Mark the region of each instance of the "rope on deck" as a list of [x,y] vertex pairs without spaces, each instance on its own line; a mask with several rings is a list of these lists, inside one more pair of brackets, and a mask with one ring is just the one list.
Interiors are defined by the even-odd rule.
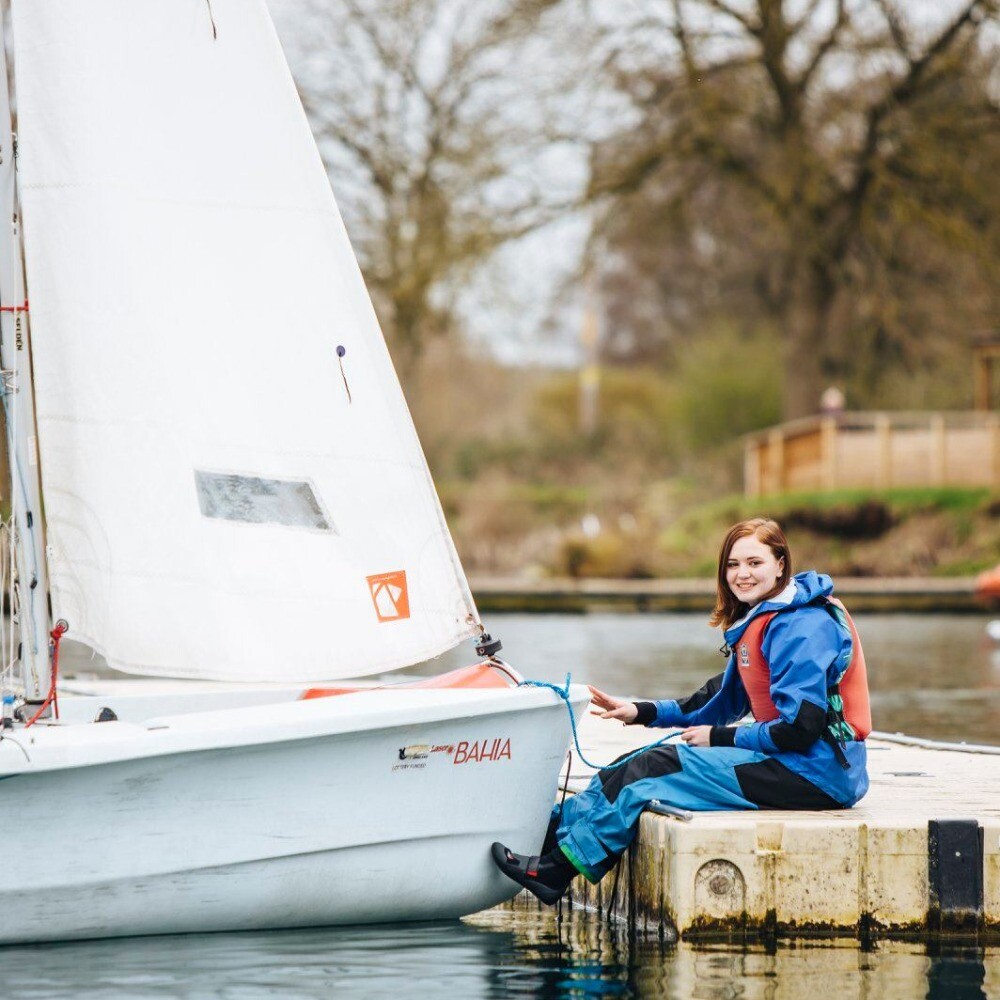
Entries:
[[1000,755],[1000,746],[939,741],[926,738],[916,737],[901,733],[894,734],[878,731],[872,731],[869,735],[869,739],[874,739],[885,742],[934,750],[992,755]]

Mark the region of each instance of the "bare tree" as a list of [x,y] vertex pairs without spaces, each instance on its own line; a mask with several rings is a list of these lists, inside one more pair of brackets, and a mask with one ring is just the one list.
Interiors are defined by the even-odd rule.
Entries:
[[[907,306],[908,296],[937,281],[946,300],[958,267],[979,271],[980,316],[996,310],[995,283],[982,278],[1000,250],[995,173],[1000,164],[1000,118],[995,100],[996,50],[985,29],[997,17],[997,0],[958,0],[949,4],[905,4],[900,0],[644,0],[635,22],[605,31],[606,61],[614,87],[628,99],[629,126],[595,152],[591,196],[610,204],[600,246],[612,286],[625,283],[630,266],[664,280],[649,258],[658,252],[651,233],[685,233],[684,247],[668,235],[660,251],[675,269],[668,280],[673,320],[682,325],[686,308],[736,312],[749,300],[780,328],[784,343],[784,412],[789,418],[815,411],[824,382],[856,366],[860,336],[866,348],[902,358],[918,348],[911,340],[928,325]],[[964,289],[951,287],[951,302],[957,304]]]
[[558,91],[557,69],[545,53],[545,18],[555,0],[307,0],[293,32],[292,63],[299,89],[330,172],[346,223],[398,364],[410,365],[428,339],[452,328],[455,294],[468,274],[499,246],[548,222],[563,208],[568,194],[552,187],[544,159],[564,138],[553,125],[549,101]]

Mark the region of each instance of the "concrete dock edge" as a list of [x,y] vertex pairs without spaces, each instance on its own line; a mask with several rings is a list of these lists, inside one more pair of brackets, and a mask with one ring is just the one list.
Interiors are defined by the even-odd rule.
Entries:
[[[637,931],[672,939],[841,936],[937,939],[955,935],[1000,941],[1000,747],[972,747],[887,736],[869,741],[870,792],[855,808],[825,812],[755,811],[697,813],[688,822],[647,812],[641,817],[636,839],[619,866],[596,887],[579,878],[572,887],[572,901],[607,911]],[[585,750],[602,760],[638,745],[634,727],[606,727],[588,721],[583,728]],[[580,787],[590,776],[575,767],[571,787]]]

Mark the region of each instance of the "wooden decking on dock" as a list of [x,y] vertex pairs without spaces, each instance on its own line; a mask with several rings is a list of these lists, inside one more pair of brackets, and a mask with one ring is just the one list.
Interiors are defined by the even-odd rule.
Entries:
[[[1000,929],[1000,755],[967,749],[944,749],[906,745],[889,738],[869,740],[870,791],[856,808],[835,812],[763,811],[698,813],[688,822],[646,812],[626,862],[630,915],[643,924],[688,937],[738,932],[865,934],[882,933],[995,932]],[[580,722],[580,741],[587,758],[600,764],[658,737],[657,731],[618,725],[589,716]],[[582,788],[593,772],[574,756],[569,788]],[[579,878],[573,886],[578,899],[599,892]]]
[[[663,579],[641,580],[550,578],[536,580],[516,578],[472,577],[470,583],[480,611],[557,612],[609,611],[709,611],[715,602],[715,579]],[[975,578],[898,577],[894,578],[837,578],[837,594],[855,611],[942,611],[955,612],[984,610],[975,593]]]

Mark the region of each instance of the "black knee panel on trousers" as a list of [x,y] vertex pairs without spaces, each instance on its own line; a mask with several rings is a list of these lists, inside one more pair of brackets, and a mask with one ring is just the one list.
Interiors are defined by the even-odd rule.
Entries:
[[682,771],[676,747],[670,746],[662,746],[645,752],[620,766],[606,769],[599,772],[598,776],[601,782],[603,793],[610,803],[614,803],[622,790],[627,786],[643,779],[661,777]]

